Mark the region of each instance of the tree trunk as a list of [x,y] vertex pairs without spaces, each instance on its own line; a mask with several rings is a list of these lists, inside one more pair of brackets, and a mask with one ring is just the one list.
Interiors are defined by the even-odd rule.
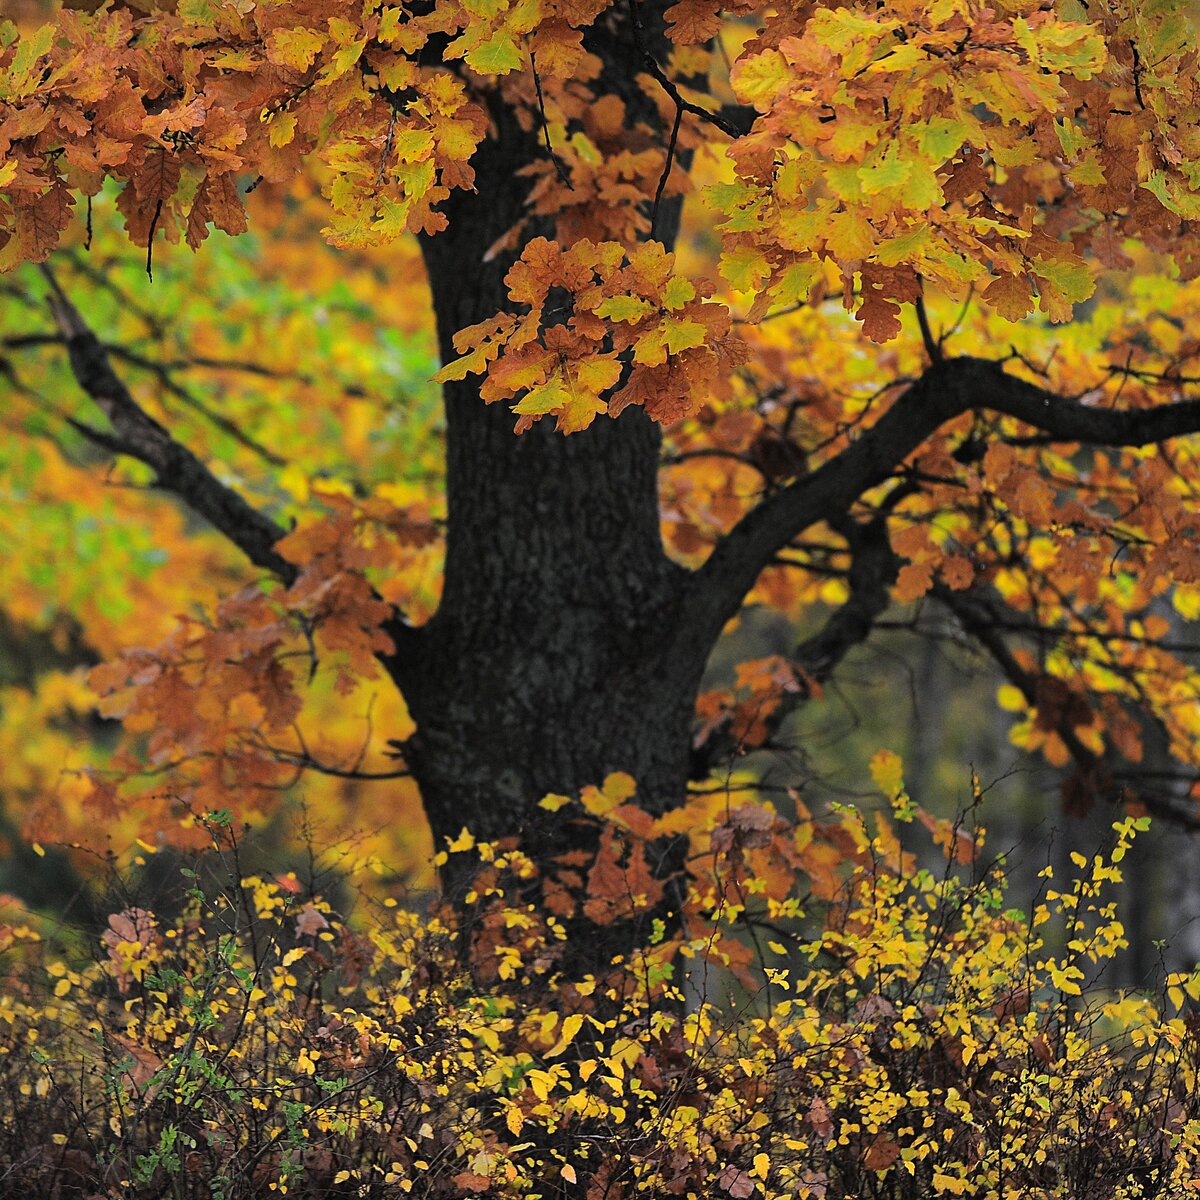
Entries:
[[[659,813],[685,798],[692,713],[704,661],[682,662],[665,651],[686,574],[663,553],[657,488],[660,430],[637,408],[614,421],[602,416],[585,432],[564,438],[545,420],[518,438],[508,406],[482,402],[475,377],[445,386],[448,517],[444,594],[437,614],[393,669],[418,727],[406,750],[438,846],[467,826],[481,840],[517,835],[535,856],[559,852],[587,835],[537,805],[549,791],[570,794],[620,769],[635,776],[640,806]],[[443,362],[455,357],[452,334],[507,307],[503,277],[514,258],[510,251],[487,260],[488,249],[523,218],[528,181],[516,172],[541,151],[539,130],[521,130],[512,112],[496,102],[494,135],[476,155],[477,186],[473,193],[459,192],[445,205],[450,227],[423,242]],[[658,236],[673,242],[679,207],[670,204],[660,216]],[[635,115],[646,120],[644,96]]]

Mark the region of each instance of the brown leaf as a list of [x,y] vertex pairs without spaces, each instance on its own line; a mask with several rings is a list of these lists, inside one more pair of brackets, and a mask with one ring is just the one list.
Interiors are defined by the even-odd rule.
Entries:
[[755,1192],[755,1184],[747,1172],[735,1166],[731,1165],[725,1169],[719,1177],[718,1182],[727,1194],[738,1200],[745,1200]]
[[329,922],[319,910],[310,903],[305,905],[295,922],[295,932],[297,936],[314,936],[321,931],[329,927]]
[[487,1192],[492,1184],[489,1176],[475,1174],[466,1170],[455,1175],[453,1181],[461,1190],[475,1194],[479,1194]]
[[833,1133],[834,1127],[829,1108],[824,1099],[817,1097],[811,1102],[807,1119],[814,1130],[821,1138],[828,1138]]
[[1019,321],[1034,310],[1034,295],[1032,286],[1027,276],[1004,274],[992,280],[982,294],[984,299],[1000,316],[1010,321]]
[[885,1135],[879,1134],[873,1139],[864,1157],[864,1163],[869,1170],[882,1171],[890,1167],[900,1156],[900,1146]]

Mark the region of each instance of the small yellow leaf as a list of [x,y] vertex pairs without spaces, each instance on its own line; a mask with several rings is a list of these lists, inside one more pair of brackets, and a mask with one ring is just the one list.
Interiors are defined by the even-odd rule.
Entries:
[[752,1173],[762,1180],[766,1182],[770,1166],[770,1161],[769,1156],[765,1153],[760,1153],[754,1156]]
[[45,849],[38,843],[33,841],[32,846],[34,853],[40,857],[45,857]]
[[876,784],[885,795],[892,796],[904,790],[902,761],[898,755],[889,750],[881,749],[871,758],[869,766],[872,777]]
[[556,812],[570,802],[570,797],[551,793],[544,797],[539,803],[539,807],[551,812]]
[[582,1025],[584,1018],[579,1014],[571,1014],[564,1019],[561,1032],[558,1040],[545,1057],[550,1058],[556,1057],[564,1051],[574,1039]]
[[475,845],[475,838],[464,826],[458,838],[448,842],[448,849],[450,853],[456,853],[470,851]]

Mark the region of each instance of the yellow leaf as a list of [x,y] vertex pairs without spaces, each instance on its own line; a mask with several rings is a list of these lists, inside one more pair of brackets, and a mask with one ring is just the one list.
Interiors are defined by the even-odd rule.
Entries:
[[577,1182],[577,1176],[574,1168],[569,1164],[564,1164],[560,1171],[561,1177],[569,1183],[574,1184]]
[[769,1156],[765,1153],[760,1153],[754,1156],[752,1173],[762,1180],[766,1182],[770,1166],[770,1161]]
[[904,790],[902,759],[892,751],[884,749],[877,752],[870,761],[870,772],[876,784],[885,795],[892,796]]
[[452,853],[457,853],[469,851],[475,846],[475,838],[464,826],[458,838],[448,842],[448,850]]
[[294,140],[297,122],[296,115],[289,113],[278,113],[271,121],[269,132],[269,144],[275,148],[280,148],[290,144]]
[[559,1038],[551,1050],[547,1053],[546,1058],[552,1058],[562,1053],[572,1042],[582,1026],[584,1018],[581,1014],[573,1014],[566,1017],[563,1022]]
[[278,479],[279,486],[290,495],[297,503],[304,503],[308,501],[310,494],[310,487],[308,478],[305,472],[295,464],[291,464],[282,471]]

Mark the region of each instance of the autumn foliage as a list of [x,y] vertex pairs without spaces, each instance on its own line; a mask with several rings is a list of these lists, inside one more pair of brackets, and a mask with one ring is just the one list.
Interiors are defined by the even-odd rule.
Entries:
[[[1200,1191],[1196,1021],[1200,975],[1170,970],[1157,1000],[1109,989],[1103,973],[1127,940],[1107,890],[1146,817],[1200,827],[1200,548],[1200,91],[1196,14],[1185,0],[675,0],[22,0],[0,27],[0,841],[47,888],[76,896],[79,929],[5,899],[0,1030],[1,1189],[45,1196],[673,1196],[1130,1200]],[[1011,715],[1010,740],[1056,769],[1062,809],[1113,829],[1106,854],[1075,854],[1076,880],[1050,880],[1028,914],[1011,905],[978,831],[908,799],[894,756],[870,760],[891,816],[819,804],[795,781],[791,720],[830,702],[846,664],[881,640],[947,645]],[[786,653],[738,624],[752,609],[788,633]],[[924,827],[947,864],[932,874],[913,848]],[[765,755],[793,751],[786,777],[762,778]]]
[[[1044,871],[1044,895],[1029,917],[1006,905],[1002,869],[985,861],[982,829],[933,820],[905,795],[894,756],[879,755],[875,773],[892,795],[892,815],[784,822],[768,807],[726,796],[692,804],[692,865],[682,926],[581,977],[563,971],[568,904],[527,904],[538,870],[517,848],[478,843],[466,832],[446,852],[475,862],[476,887],[463,910],[421,915],[389,901],[348,916],[296,875],[237,877],[241,849],[227,813],[203,821],[213,852],[191,879],[183,912],[167,920],[128,901],[83,955],[56,954],[14,913],[1,928],[11,984],[0,1030],[6,1194],[69,1196],[528,1196],[930,1197],[1187,1197],[1200,1183],[1197,1022],[1177,1010],[1200,995],[1200,974],[1166,978],[1159,1002],[1103,990],[1103,970],[1126,941],[1113,911],[1124,855],[1145,819],[1118,822],[1107,853],[1076,861],[1076,878],[1059,883]],[[601,819],[613,859],[592,867],[593,920],[604,926],[646,901],[645,826],[629,780],[616,778],[576,799],[547,797],[559,820]],[[918,870],[896,835],[919,816],[946,847],[945,871]]]
[[[742,602],[769,606],[801,624],[835,613],[754,702],[758,724],[747,742],[737,686],[701,698],[699,773],[732,751],[765,744],[787,713],[811,699],[891,601],[946,610],[1002,672],[1017,743],[1072,769],[1071,805],[1126,798],[1191,821],[1187,779],[1198,745],[1194,670],[1173,631],[1200,611],[1190,487],[1195,470],[1189,363],[1195,354],[1194,38],[1185,5],[998,3],[805,4],[787,12],[687,1],[663,9],[597,4],[146,3],[68,4],[41,25],[30,3],[0,38],[0,266],[13,282],[1,300],[12,384],[4,406],[5,469],[29,518],[5,526],[14,553],[3,603],[15,627],[87,645],[106,712],[146,739],[116,758],[77,756],[71,776],[26,781],[13,817],[32,836],[71,829],[82,843],[120,818],[120,837],[175,838],[187,810],[271,811],[290,770],[354,764],[373,779],[400,774],[373,732],[406,742],[431,660],[464,662],[481,653],[439,609],[448,496],[428,394],[430,307],[437,311],[446,395],[503,410],[525,440],[542,420],[571,435],[634,407],[667,430],[641,447],[660,469],[645,538],[695,577],[680,586],[658,558],[627,586],[623,566],[594,591],[630,660],[655,647],[679,668],[675,706],[690,710],[707,651]],[[474,462],[480,448],[448,456],[464,527],[521,504]],[[188,538],[177,514],[137,494],[150,482],[174,491],[278,582],[249,578],[214,540]],[[10,701],[68,719],[89,704],[77,678],[58,677],[42,698]],[[46,570],[62,537],[76,538],[105,580]],[[158,773],[141,808],[115,804],[111,779],[140,765]],[[1183,769],[1169,787],[1139,775],[1149,730]],[[128,244],[161,263],[154,302],[136,292]],[[645,779],[657,808],[677,803],[687,765],[682,736],[668,785]],[[43,376],[56,396],[80,384],[93,408],[47,413]],[[308,776],[329,807],[355,809],[336,775]],[[423,796],[439,839],[454,828],[426,770]],[[241,258],[221,235],[243,235],[253,213],[264,247]],[[512,569],[488,595],[529,592],[537,571]],[[380,324],[399,328],[425,359],[381,345]],[[445,612],[481,606],[468,581],[443,599]],[[500,216],[491,228],[461,207],[482,193]],[[613,550],[581,525],[575,543],[608,562]],[[601,475],[611,493],[644,496],[616,469]],[[404,694],[363,700],[383,670]],[[566,783],[534,774],[520,803]],[[91,465],[110,454],[121,503]],[[169,251],[181,241],[203,251],[191,265]],[[603,770],[640,766],[605,749]],[[423,236],[429,272],[418,265],[411,235]],[[613,503],[580,477],[596,508]],[[454,292],[475,271],[477,296]]]

